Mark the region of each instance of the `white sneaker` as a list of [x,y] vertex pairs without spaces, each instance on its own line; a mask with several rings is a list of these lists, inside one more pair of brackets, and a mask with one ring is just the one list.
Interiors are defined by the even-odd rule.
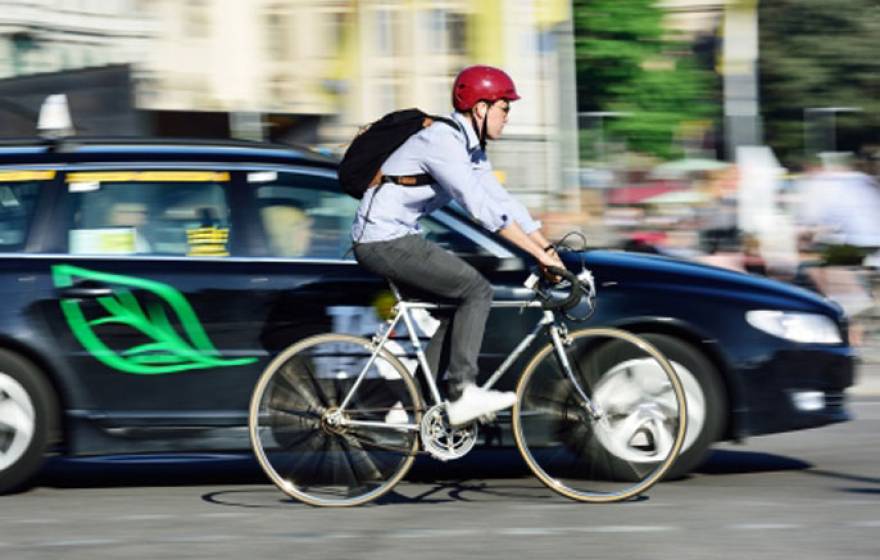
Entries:
[[409,424],[409,417],[401,402],[397,401],[386,414],[384,420],[386,424]]
[[494,413],[498,411],[512,407],[517,399],[514,392],[503,392],[483,389],[473,384],[468,384],[464,388],[460,397],[455,401],[447,405],[447,414],[451,425],[456,426],[462,425],[482,416]]

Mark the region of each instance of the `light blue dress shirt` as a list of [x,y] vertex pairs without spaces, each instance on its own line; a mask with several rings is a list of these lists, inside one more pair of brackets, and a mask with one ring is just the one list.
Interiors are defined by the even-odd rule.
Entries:
[[382,167],[383,174],[391,176],[404,176],[428,173],[435,179],[434,184],[416,187],[409,187],[388,183],[367,190],[358,209],[351,231],[352,240],[362,243],[386,241],[421,232],[419,225],[420,218],[455,200],[485,228],[494,232],[514,221],[528,234],[542,226],[530,216],[526,208],[509,194],[498,181],[470,123],[464,115],[456,112],[450,116],[459,125],[457,129],[439,121],[412,136],[386,160]]

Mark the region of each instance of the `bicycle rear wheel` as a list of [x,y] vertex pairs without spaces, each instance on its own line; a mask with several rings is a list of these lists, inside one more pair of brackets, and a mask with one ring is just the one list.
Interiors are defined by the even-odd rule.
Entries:
[[672,366],[655,347],[635,335],[616,329],[596,328],[572,332],[565,351],[576,381],[584,394],[598,409],[595,415],[588,410],[582,396],[564,370],[552,344],[545,345],[530,361],[519,381],[513,415],[513,428],[517,446],[533,473],[550,488],[572,499],[588,502],[612,502],[630,499],[645,491],[662,478],[676,459],[684,441],[686,429],[686,406],[683,388]]
[[[371,342],[362,338],[338,334],[325,334],[311,337],[292,345],[272,361],[260,378],[252,396],[249,413],[249,429],[252,447],[261,466],[276,486],[289,496],[315,506],[354,506],[376,499],[391,489],[406,473],[412,464],[418,445],[418,425],[421,419],[422,406],[416,384],[404,366],[386,350],[380,352],[355,391],[350,391],[372,355]],[[343,412],[338,410],[350,392],[351,397]]]

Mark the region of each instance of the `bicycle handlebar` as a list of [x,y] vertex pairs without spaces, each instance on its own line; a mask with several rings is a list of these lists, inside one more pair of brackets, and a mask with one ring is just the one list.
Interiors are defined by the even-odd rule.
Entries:
[[562,299],[557,299],[542,291],[538,291],[543,300],[542,307],[549,310],[556,310],[561,309],[565,311],[572,309],[579,304],[586,292],[579,278],[575,275],[566,269],[558,267],[546,267],[548,273],[562,278],[563,282],[557,282],[554,286],[558,286],[567,281],[570,289],[568,295]]
[[[533,272],[525,285],[534,291],[540,299],[542,308],[546,310],[561,311],[569,319],[579,321],[585,320],[591,316],[594,310],[593,300],[595,292],[592,276],[586,269],[580,275],[576,275],[566,269],[557,267],[548,267],[542,272]],[[567,312],[581,304],[586,296],[588,311],[583,317],[571,317]],[[568,293],[561,297],[555,297],[549,291],[554,290],[558,291],[568,289]],[[550,276],[562,279],[557,282],[550,281]]]

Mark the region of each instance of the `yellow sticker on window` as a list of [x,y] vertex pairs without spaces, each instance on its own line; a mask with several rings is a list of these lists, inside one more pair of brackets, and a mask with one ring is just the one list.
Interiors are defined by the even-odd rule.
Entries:
[[227,248],[227,243],[229,235],[229,228],[207,227],[194,228],[186,230],[188,250],[187,256],[229,256]]
[[228,182],[230,178],[230,172],[194,171],[101,171],[99,172],[75,172],[67,174],[66,179],[68,183],[111,182],[128,182],[132,181],[155,182]]
[[34,181],[45,181],[54,179],[57,171],[51,170],[7,170],[5,171],[0,171],[0,182],[11,182]]

